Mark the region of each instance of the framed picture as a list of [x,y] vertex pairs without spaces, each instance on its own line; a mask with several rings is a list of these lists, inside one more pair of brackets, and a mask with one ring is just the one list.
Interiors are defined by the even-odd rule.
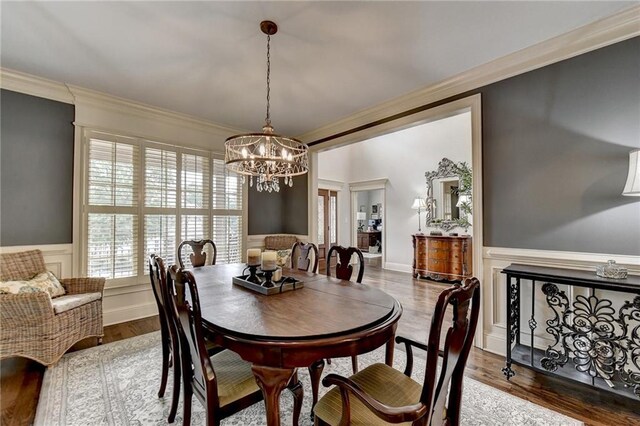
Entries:
[[379,219],[379,218],[378,214],[371,214],[371,216],[370,216],[372,220],[375,219]]
[[377,214],[378,212],[378,205],[376,204],[377,205],[372,205],[372,214]]

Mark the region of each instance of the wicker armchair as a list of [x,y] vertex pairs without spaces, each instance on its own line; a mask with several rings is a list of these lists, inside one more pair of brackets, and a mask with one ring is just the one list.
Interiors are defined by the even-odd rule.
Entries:
[[[0,295],[0,359],[11,357],[25,357],[47,366],[55,364],[66,351],[77,342],[89,337],[97,337],[100,344],[103,335],[102,295],[105,282],[105,278],[71,278],[59,280],[67,294],[52,300],[47,293],[41,292]],[[25,252],[0,255],[0,281],[27,280],[39,273],[46,271],[43,255],[39,249]]]

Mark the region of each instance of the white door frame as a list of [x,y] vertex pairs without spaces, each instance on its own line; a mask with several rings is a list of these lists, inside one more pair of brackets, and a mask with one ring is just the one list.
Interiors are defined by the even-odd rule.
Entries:
[[[357,214],[359,206],[357,204],[357,192],[375,190],[383,190],[383,199],[382,203],[384,215],[386,215],[387,210],[386,205],[386,184],[388,181],[387,177],[381,179],[377,179],[351,183],[349,185],[351,205],[350,210],[350,226],[351,246],[357,247]],[[387,221],[383,218],[382,241],[382,259],[381,266],[384,270],[386,263],[386,233],[388,228]]]
[[[318,168],[318,153],[330,149],[362,141],[386,134],[456,115],[465,112],[471,112],[472,173],[473,185],[472,194],[473,200],[472,211],[473,267],[474,275],[480,279],[484,278],[483,263],[483,211],[482,156],[482,122],[481,95],[479,93],[432,108],[412,114],[333,139],[324,143],[310,147],[310,165],[308,185],[309,192],[308,205],[310,239],[317,239],[317,208],[315,196],[317,192]],[[483,348],[484,327],[483,309],[481,308],[476,333],[475,346]],[[481,307],[484,307],[484,294],[490,294],[486,290],[491,283],[481,283]],[[383,230],[387,227],[385,223]]]

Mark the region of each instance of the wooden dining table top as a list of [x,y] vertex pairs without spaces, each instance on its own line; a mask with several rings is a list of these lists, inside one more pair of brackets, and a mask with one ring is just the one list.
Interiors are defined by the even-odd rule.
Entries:
[[266,340],[299,340],[325,338],[338,335],[343,335],[369,328],[383,322],[401,310],[399,303],[391,296],[378,289],[369,286],[322,275],[287,268],[283,269],[283,276],[293,277],[304,282],[304,288],[268,296],[257,293],[240,286],[232,284],[232,277],[241,275],[246,265],[242,264],[221,264],[190,269],[197,283],[203,323],[219,331],[238,336],[249,336],[253,339]]

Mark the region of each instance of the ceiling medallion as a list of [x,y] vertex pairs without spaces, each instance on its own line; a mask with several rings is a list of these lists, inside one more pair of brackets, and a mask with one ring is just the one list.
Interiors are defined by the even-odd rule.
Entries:
[[257,191],[278,192],[280,188],[280,178],[283,178],[283,185],[293,186],[293,176],[301,175],[308,172],[308,146],[297,139],[275,134],[270,119],[270,37],[277,32],[277,25],[271,21],[263,21],[260,25],[261,31],[267,35],[267,105],[265,123],[261,133],[242,134],[229,137],[225,142],[225,163],[228,169],[242,175],[244,183],[245,176],[249,176],[249,186],[253,187],[255,177]]

